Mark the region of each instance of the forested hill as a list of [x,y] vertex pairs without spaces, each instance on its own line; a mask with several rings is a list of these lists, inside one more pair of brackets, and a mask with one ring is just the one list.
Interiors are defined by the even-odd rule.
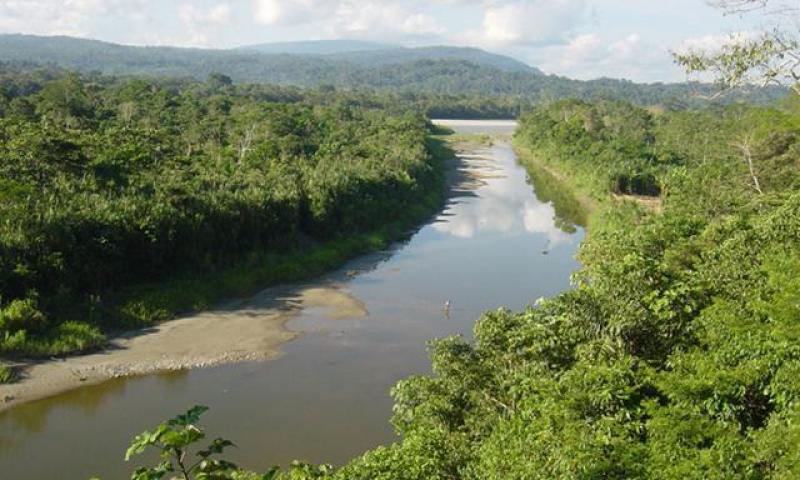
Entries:
[[401,48],[399,45],[384,43],[357,40],[338,39],[334,40],[317,40],[286,42],[277,42],[242,46],[237,50],[252,51],[257,51],[262,53],[281,54],[331,55],[343,53]]
[[484,66],[491,67],[508,72],[523,72],[531,74],[543,74],[538,69],[513,58],[488,52],[477,48],[440,46],[409,48],[394,45],[346,40],[330,40],[326,41],[291,42],[266,44],[243,47],[238,50],[272,54],[295,54],[325,56],[328,60],[346,61],[361,66],[414,63],[423,60],[461,60]]
[[[510,104],[549,101],[566,97],[585,99],[625,99],[640,105],[670,104],[678,102],[705,103],[701,98],[714,90],[713,86],[698,84],[637,84],[623,80],[606,79],[579,81],[551,75],[547,76],[532,68],[528,71],[509,71],[514,60],[473,49],[434,48],[390,50],[391,55],[374,51],[349,52],[327,55],[269,54],[251,50],[211,50],[164,47],[135,47],[67,37],[41,37],[21,35],[2,35],[0,39],[0,62],[34,62],[85,71],[97,71],[108,74],[183,77],[202,79],[215,72],[224,73],[238,83],[259,83],[313,87],[324,85],[347,89],[356,88],[419,94],[490,96],[511,99]],[[724,101],[746,100],[757,103],[768,103],[785,95],[785,89],[767,88],[725,96]]]

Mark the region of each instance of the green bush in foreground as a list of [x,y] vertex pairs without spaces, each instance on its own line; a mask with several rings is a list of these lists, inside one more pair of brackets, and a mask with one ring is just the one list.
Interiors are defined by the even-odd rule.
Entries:
[[151,431],[146,431],[135,437],[125,455],[126,461],[151,449],[159,453],[159,462],[154,466],[136,468],[130,480],[159,480],[166,477],[187,480],[294,480],[322,478],[333,470],[327,466],[315,466],[298,463],[293,464],[286,472],[281,472],[277,466],[262,474],[257,474],[243,470],[235,464],[220,458],[228,448],[236,446],[229,440],[216,437],[205,446],[200,446],[206,437],[205,431],[199,426],[200,416],[209,409],[204,406],[194,406],[185,413],[158,425]]

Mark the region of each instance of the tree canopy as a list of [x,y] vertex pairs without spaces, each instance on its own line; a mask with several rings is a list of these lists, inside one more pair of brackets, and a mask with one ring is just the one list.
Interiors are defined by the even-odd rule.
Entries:
[[414,113],[389,113],[352,105],[347,98],[326,94],[324,102],[298,102],[293,90],[236,88],[225,74],[212,74],[207,82],[154,83],[143,80],[119,80],[69,73],[9,75],[0,80],[0,261],[0,356],[50,355],[91,349],[102,342],[101,329],[137,326],[168,318],[175,313],[148,302],[126,301],[118,296],[120,290],[137,284],[162,280],[175,272],[212,270],[248,253],[288,251],[303,243],[341,238],[379,228],[425,206],[424,199],[440,190],[438,176],[429,147],[426,118]]

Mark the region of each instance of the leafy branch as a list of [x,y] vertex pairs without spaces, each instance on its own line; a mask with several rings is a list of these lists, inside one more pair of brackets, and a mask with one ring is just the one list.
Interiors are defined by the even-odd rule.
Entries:
[[[243,478],[244,473],[233,463],[215,457],[224,453],[226,448],[235,446],[231,441],[221,438],[216,438],[206,447],[195,453],[196,460],[191,462],[189,452],[191,447],[205,438],[205,432],[197,426],[201,416],[209,408],[204,406],[194,406],[185,413],[159,425],[153,430],[144,432],[134,438],[124,457],[127,461],[151,448],[159,451],[160,461],[157,465],[150,467],[139,467],[132,475],[132,480],[161,480],[168,474],[179,474],[171,477],[186,480],[235,480]],[[277,476],[279,468],[275,467],[265,474],[259,477],[260,480],[274,480]]]
[[791,27],[800,23],[800,7],[793,6],[767,0],[721,0],[708,3],[721,9],[727,14],[737,14],[744,15],[758,11],[763,12],[766,16],[780,19],[773,28],[753,37],[742,34],[732,34],[728,40],[717,49],[705,50],[695,49],[683,52],[673,52],[674,60],[685,69],[688,74],[703,72],[711,73],[722,87],[726,90],[757,84],[763,86],[776,85],[787,86],[800,95],[800,39],[797,32]]

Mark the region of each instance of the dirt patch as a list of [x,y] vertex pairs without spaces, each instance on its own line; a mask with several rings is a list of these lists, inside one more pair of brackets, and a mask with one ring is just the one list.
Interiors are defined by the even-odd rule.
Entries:
[[617,202],[632,201],[649,210],[655,213],[661,213],[663,208],[662,198],[657,197],[634,195],[620,195],[616,194],[612,196]]

